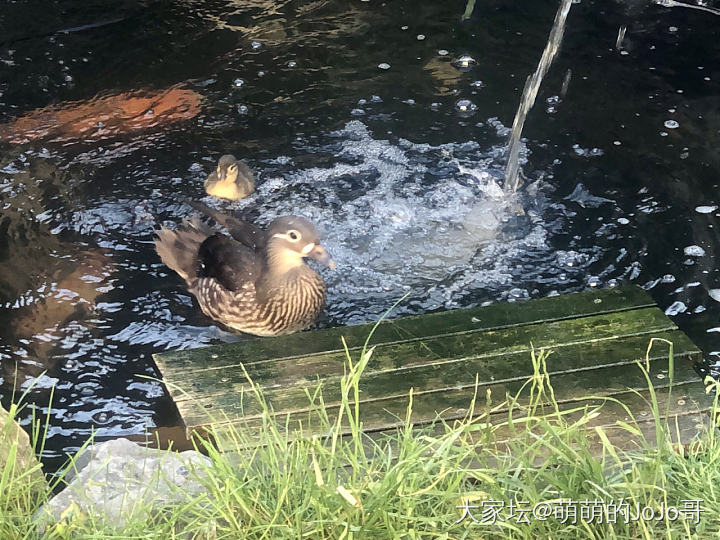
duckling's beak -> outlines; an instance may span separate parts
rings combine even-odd
[[[328,252],[320,245],[316,244],[306,256],[314,259],[323,264],[327,266],[332,270],[336,269],[336,265]]]
[[[220,182],[224,182],[226,178],[227,173],[227,169],[225,168],[218,167],[217,169],[217,173],[218,179]]]

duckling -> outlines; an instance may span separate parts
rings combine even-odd
[[[234,200],[245,198],[252,194],[255,190],[254,177],[252,172],[245,162],[237,160],[233,155],[228,154],[222,156],[219,160],[217,168],[208,177],[204,183],[205,190],[207,194],[222,198]]]
[[[306,264],[305,258],[312,258],[334,270],[335,263],[320,242],[320,237],[314,225],[304,218],[295,216],[282,216],[272,221],[266,231],[237,219],[214,213],[234,224],[236,234],[244,224],[261,236],[261,240],[245,243],[213,229],[196,218],[185,220],[179,228],[173,231],[163,227],[156,234],[155,245],[157,253],[165,264],[180,275],[206,315],[237,331],[260,336],[273,336],[292,333],[305,329],[316,320],[323,308],[326,296],[325,284],[320,275]],[[256,238],[251,235],[240,239]]]

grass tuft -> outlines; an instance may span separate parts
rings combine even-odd
[[[132,522],[122,531],[106,530],[93,515],[51,528],[49,538],[308,538],[313,539],[410,538],[703,538],[720,533],[720,443],[712,426],[686,448],[676,444],[679,427],[668,424],[644,362],[637,362],[648,382],[649,407],[656,426],[649,436],[628,407],[614,399],[588,396],[583,404],[569,409],[556,401],[546,364],[549,351],[532,351],[533,373],[519,393],[499,399],[476,393],[463,419],[447,422],[439,418],[433,424],[419,427],[412,423],[413,396],[410,392],[407,409],[394,432],[378,434],[364,433],[359,396],[364,371],[374,350],[366,346],[355,359],[347,352],[345,373],[340,382],[341,405],[339,414],[329,415],[323,407],[322,384],[306,395],[313,411],[305,433],[291,430],[289,420],[276,417],[261,388],[251,382],[251,394],[263,411],[261,430],[219,423],[209,429],[210,438],[196,443],[211,463],[196,475],[207,491],[184,502]],[[50,492],[16,502],[0,490],[0,538],[30,538],[37,534],[30,517]],[[613,523],[581,514],[582,500],[589,509],[599,501],[627,506],[630,520],[620,514]],[[623,407],[627,420],[607,428],[596,421],[607,404]],[[697,520],[662,513],[671,506],[686,510],[698,499],[701,510]],[[608,430],[612,428],[636,443],[632,452],[612,443]],[[653,509],[657,520],[632,519],[637,507]],[[707,379],[708,392],[715,392],[713,419],[720,418],[717,400],[718,381]],[[531,511],[550,507],[554,513],[541,519]],[[226,451],[220,453],[208,440],[222,440]],[[575,501],[575,518],[568,501]]]

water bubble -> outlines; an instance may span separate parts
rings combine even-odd
[[[367,104],[367,100],[365,99],[359,99],[357,103],[358,106],[363,106]]]
[[[409,26],[405,25],[401,27],[401,30],[406,31],[404,30],[408,30]]]
[[[617,219],[617,222],[623,225],[626,225],[630,223],[628,219],[623,217],[621,217]]]
[[[427,37],[423,34],[418,34],[416,38],[417,38],[418,41],[421,41],[425,39]]]
[[[390,69],[390,64],[384,62],[377,65],[378,68],[384,70]]]
[[[711,213],[718,209],[718,206],[714,205],[710,206],[699,206],[695,208],[695,211],[702,214],[706,214]]]
[[[415,105],[415,100],[411,98],[408,99],[403,102],[410,105]]]
[[[452,65],[462,71],[468,71],[477,64],[477,61],[469,55],[463,55],[452,62]]]
[[[678,30],[678,28],[674,26],[670,26],[668,29],[669,32],[672,33],[676,33]]]
[[[477,105],[476,105],[471,101],[467,99],[459,99],[455,104],[456,109],[461,115],[466,116],[472,115],[477,109]]]
[[[292,60],[290,61],[288,61],[286,65],[290,68],[293,68],[297,66],[297,62]]]
[[[383,101],[381,97],[376,95],[372,95],[374,96],[371,96],[371,102],[376,103],[382,103]]]
[[[666,315],[671,316],[677,315],[686,311],[688,307],[684,303],[680,301],[676,301],[664,311]]]
[[[360,116],[365,115],[365,111],[363,109],[359,108],[355,108],[351,110],[351,115],[356,116]]]
[[[266,74],[265,73],[264,71],[258,71],[257,75],[259,76],[257,77],[262,77]]]
[[[720,289],[709,289],[708,292],[711,298],[716,301],[720,302]]]
[[[233,86],[236,88],[238,88],[242,87],[245,83],[245,81],[244,80],[240,78],[236,78],[233,82]]]
[[[669,129],[675,129],[679,127],[679,123],[677,121],[673,120],[668,120],[664,122],[664,126]]]
[[[705,255],[705,250],[701,247],[697,245],[692,245],[684,248],[684,254],[688,256],[700,257]]]
[[[444,49],[441,49],[437,51],[440,56],[445,56],[449,54],[449,51],[448,51]]]
[[[437,102],[433,102],[432,104],[431,102],[430,108],[435,111],[439,110],[441,106],[441,104]]]
[[[71,82],[73,79],[74,78],[70,75],[66,75],[65,77],[65,81],[67,82]]]
[[[484,86],[484,83],[480,80],[476,80],[471,83],[470,86],[476,88],[480,88]]]
[[[251,47],[255,50],[259,49],[262,47],[262,43],[261,43],[257,41],[252,41],[251,43]]]
[[[238,113],[241,115],[247,115],[249,112],[249,108],[245,105],[238,105],[237,108]]]

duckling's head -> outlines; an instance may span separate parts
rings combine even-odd
[[[243,162],[237,160],[233,155],[228,154],[222,156],[214,173],[209,176],[205,183],[206,192],[211,195],[223,198],[235,200],[247,197],[254,192],[254,177],[248,166]]]
[[[312,258],[332,269],[336,266],[330,255],[320,243],[320,236],[314,225],[306,219],[298,216],[283,216],[271,221],[267,233],[268,240],[267,247],[268,262],[272,271],[283,273],[304,264],[303,258]]]

